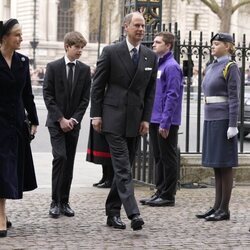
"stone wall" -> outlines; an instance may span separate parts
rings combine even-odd
[[[181,154],[181,164],[180,171],[181,179],[181,183],[210,183],[210,179],[214,176],[213,169],[203,167],[201,164],[201,154]],[[239,154],[239,166],[236,168],[234,168],[234,175],[236,183],[250,183],[250,154]]]

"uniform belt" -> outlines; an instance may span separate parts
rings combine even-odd
[[[205,102],[206,104],[211,103],[221,103],[226,102],[228,101],[228,97],[224,96],[205,96]]]

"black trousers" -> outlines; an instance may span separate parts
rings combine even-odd
[[[134,194],[134,188],[133,183],[132,172],[131,168],[135,155],[137,149],[138,141],[139,137],[132,138],[128,138],[113,134],[109,133],[105,133],[106,139],[109,145],[114,173],[113,183],[106,201],[106,216],[120,216],[121,205],[123,205],[127,215],[130,219],[134,214],[140,214]]]
[[[70,190],[73,176],[73,169],[77,144],[79,135],[79,129],[75,129],[69,132],[65,133],[59,128],[49,127],[49,130],[52,148],[53,159],[52,166],[53,164],[52,175],[52,200],[57,202],[68,203]]]
[[[155,162],[156,178],[156,185],[157,193],[161,198],[170,200],[174,200],[176,192],[177,184],[177,171],[178,167],[177,166],[178,162],[177,158],[178,154],[177,148],[178,138],[178,132],[179,126],[172,125],[170,128],[168,137],[165,140],[159,133],[159,124],[152,124],[151,122],[149,131],[150,135],[151,143],[152,143]]]

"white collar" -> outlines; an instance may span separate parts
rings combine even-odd
[[[130,53],[132,49],[134,48],[138,49],[136,50],[139,51],[140,45],[139,43],[136,47],[134,46],[129,42],[127,37],[126,38],[126,42]]]
[[[66,54],[64,57],[65,62],[66,66],[68,63],[72,63],[76,65],[76,60],[77,62],[76,58],[74,61],[70,61],[68,57],[67,56]]]

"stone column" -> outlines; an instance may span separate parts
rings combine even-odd
[[[75,8],[75,30],[81,32],[86,39],[88,40],[89,34],[89,11],[88,0],[76,0],[74,8]]]
[[[49,41],[57,41],[57,23],[58,9],[58,5],[59,1],[57,0],[46,0],[47,4],[47,10],[46,10],[48,14],[47,15],[47,25],[46,30],[47,28],[47,34],[46,34],[48,42]]]
[[[108,40],[106,37],[106,41],[109,43],[111,43],[119,39],[119,38],[121,34],[121,22],[122,24],[121,15],[121,10],[120,6],[119,1],[115,1],[113,0],[110,5],[109,8],[107,24],[107,31],[109,31],[105,34],[108,36]]]
[[[18,18],[17,13],[17,6],[18,2],[22,2],[19,0],[13,0],[11,1],[10,2],[10,15],[11,17],[15,17]],[[9,16],[8,18],[10,18]]]
[[[40,0],[39,5],[39,10],[37,13],[37,37],[39,41],[44,41],[48,40],[48,29],[49,23],[48,25],[49,17],[48,15],[49,3],[51,1],[47,0]]]

